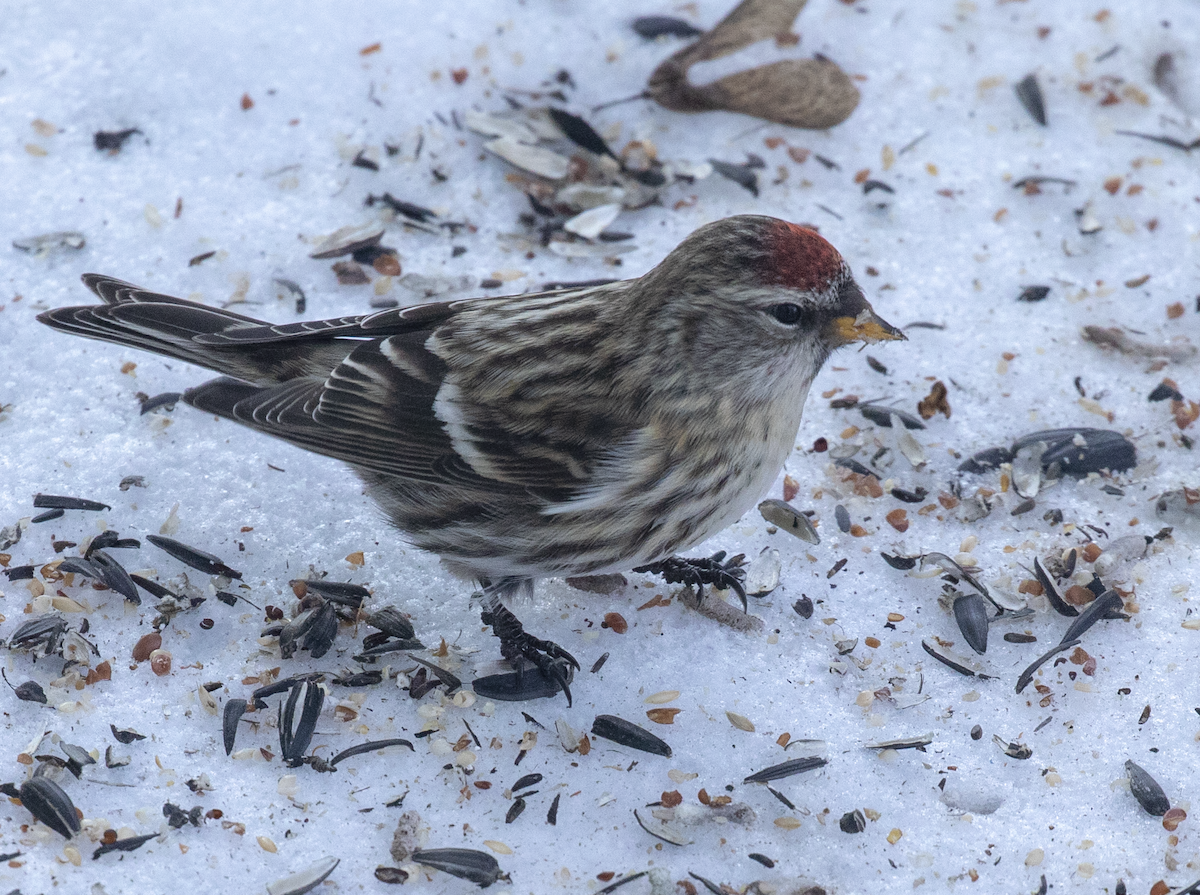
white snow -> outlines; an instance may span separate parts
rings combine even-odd
[[[813,0],[797,21],[801,55],[823,52],[859,78],[863,101],[847,122],[827,132],[800,132],[721,112],[687,117],[639,100],[591,114],[593,105],[634,94],[679,41],[643,42],[628,27],[635,14],[678,14],[710,27],[730,8],[717,0],[658,7],[623,2],[293,3],[66,3],[8,4],[0,47],[0,528],[31,515],[36,492],[94,497],[114,507],[28,527],[9,565],[50,562],[52,537],[79,542],[108,525],[133,538],[157,533],[178,503],[176,536],[241,568],[253,603],[292,606],[288,580],[315,570],[372,587],[371,607],[390,603],[411,614],[419,636],[468,679],[499,656],[462,583],[401,541],[343,466],[186,408],[140,416],[136,392],[180,391],[208,375],[184,364],[55,333],[34,321],[39,310],[89,301],[78,275],[92,270],[218,305],[244,295],[243,312],[280,322],[300,319],[271,279],[300,283],[310,319],[368,311],[372,286],[338,286],[329,263],[307,257],[324,234],[379,219],[364,197],[386,191],[472,226],[452,237],[388,228],[406,275],[504,280],[504,290],[644,272],[700,223],[748,211],[814,224],[842,251],[878,312],[896,325],[932,320],[946,329],[908,329],[909,342],[839,353],[816,380],[787,472],[801,483],[795,504],[819,517],[819,547],[776,533],[753,511],[698,552],[780,550],[782,586],[750,606],[766,633],[736,633],[680,605],[638,606],[675,590],[644,574],[605,598],[546,581],[519,613],[531,631],[560,643],[582,660],[572,709],[562,699],[461,706],[434,694],[416,703],[393,682],[353,692],[331,686],[314,744],[326,758],[354,743],[439,728],[415,748],[351,758],[329,776],[281,765],[273,706],[240,729],[237,749],[270,749],[275,758],[229,759],[196,690],[213,681],[218,704],[252,691],[251,675],[345,669],[367,628],[345,629],[322,661],[258,647],[263,613],[215,601],[205,575],[187,575],[210,599],[163,630],[174,670],[162,678],[129,656],[156,613],[85,585],[62,591],[81,603],[113,680],[50,693],[53,709],[3,696],[0,781],[25,780],[18,754],[44,730],[101,754],[100,762],[60,781],[93,829],[165,834],[137,851],[90,858],[96,844],[81,835],[69,845],[11,801],[0,812],[0,853],[22,852],[0,868],[0,892],[254,892],[331,854],[342,862],[317,892],[392,892],[376,879],[401,811],[419,812],[430,846],[495,850],[513,893],[591,892],[602,874],[661,869],[666,893],[692,872],[742,893],[756,879],[759,891],[1036,891],[1043,873],[1055,891],[1143,893],[1200,879],[1200,845],[1191,816],[1173,834],[1139,808],[1125,784],[1125,760],[1140,763],[1189,814],[1198,768],[1195,625],[1196,531],[1154,514],[1159,493],[1200,483],[1195,452],[1185,447],[1169,406],[1145,398],[1168,375],[1188,400],[1200,399],[1197,360],[1152,365],[1082,341],[1082,325],[1126,326],[1146,341],[1199,340],[1196,154],[1115,133],[1125,129],[1191,140],[1200,132],[1181,107],[1200,103],[1200,10],[1194,3],[976,2],[901,4]],[[662,204],[620,214],[608,229],[636,234],[620,266],[530,248],[517,216],[529,208],[505,164],[451,116],[505,111],[505,91],[557,89],[616,146],[648,139],[666,161],[765,159],[759,199],[719,175],[666,190]],[[1049,662],[1021,696],[1012,687],[1021,669],[1060,638],[1068,623],[1036,598],[1032,619],[995,625],[983,664],[996,679],[965,679],[928,658],[920,640],[936,636],[970,652],[938,598],[941,582],[889,569],[879,552],[971,554],[981,580],[1011,601],[1034,560],[1097,537],[1099,545],[1177,525],[1127,577],[1138,610],[1128,622],[1102,621],[1082,638],[1097,668]],[[1093,425],[1128,433],[1146,466],[1136,475],[1062,483],[1042,491],[1034,511],[1014,518],[1011,490],[987,518],[967,524],[935,502],[963,457],[1036,429]],[[954,412],[914,433],[928,461],[915,472],[890,431],[828,404],[827,393],[885,399],[911,413],[939,378]],[[823,435],[833,447],[857,439],[897,485],[928,488],[934,508],[851,495],[811,443]],[[554,722],[585,732],[602,712],[639,722],[672,745],[670,760],[595,740],[587,757],[563,752]],[[804,752],[776,744],[780,735],[828,741],[828,767],[771,784],[797,806],[793,812],[744,776]],[[632,813],[678,789],[687,847],[663,844],[640,829]],[[48,607],[22,583],[0,579],[1,636]],[[84,233],[87,247],[35,257],[8,247],[11,241],[65,229]],[[147,543],[116,557],[177,587],[182,566]],[[1044,91],[1050,126],[1037,126],[1016,100],[1012,85],[1034,71]],[[5,652],[8,680],[51,683],[59,663]],[[545,775],[522,816],[506,826],[510,785],[529,772]],[[223,812],[200,828],[166,829],[165,802]],[[696,801],[700,789],[751,807],[753,820],[719,819]],[[1175,103],[1152,83],[1152,66],[1164,51],[1174,57],[1181,98]],[[865,743],[933,732],[927,752],[869,752]],[[648,695],[678,689],[672,726],[648,720]],[[466,721],[481,740],[470,776],[453,764]],[[420,875],[406,886],[436,893],[474,890],[445,874]],[[94,150],[93,132],[140,128],[117,155]],[[1031,174],[1071,179],[1030,196],[1011,184]],[[857,807],[870,815],[862,835],[841,833],[837,819]],[[1103,230],[1081,236],[1074,212],[1089,202]],[[1001,486],[996,472],[963,478],[964,494]],[[839,533],[833,515],[840,502],[866,536]],[[1032,748],[1028,761],[1005,757],[992,735]],[[108,724],[139,729],[148,739],[118,746]],[[1051,286],[1042,303],[1017,303],[1024,286]],[[912,525],[901,535],[883,517],[901,506]],[[109,771],[101,757],[109,744],[132,763]],[[1029,629],[1037,644],[1006,644],[1002,632]],[[870,176],[896,189],[864,195],[857,180]],[[333,711],[357,692],[362,701],[352,721]],[[803,593],[817,604],[809,621],[790,608]],[[609,611],[628,620],[624,635],[600,626]],[[553,795],[562,794],[556,828],[544,822]],[[185,784],[203,773],[213,789],[196,795]],[[126,475],[144,475],[146,488],[117,489]],[[365,148],[379,172],[350,165]],[[538,744],[514,767],[526,731]],[[853,638],[859,646],[840,658],[834,642]],[[416,300],[395,284],[385,298]],[[646,878],[619,891],[650,892]],[[553,81],[565,67],[576,88]],[[1042,517],[1059,507],[1067,526]]]

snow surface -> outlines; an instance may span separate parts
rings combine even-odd
[[[362,741],[439,728],[408,751],[358,756],[328,775],[223,754],[220,718],[203,710],[196,689],[218,681],[217,702],[248,695],[247,676],[345,668],[366,629],[344,630],[323,661],[258,648],[262,613],[210,600],[164,629],[174,671],[161,678],[128,657],[156,613],[109,592],[74,586],[113,680],[50,695],[53,709],[5,698],[0,780],[25,780],[18,754],[44,730],[89,749],[133,756],[126,769],[91,766],[61,783],[86,818],[162,839],[93,861],[86,836],[69,846],[12,802],[0,814],[0,853],[22,852],[0,869],[0,891],[121,893],[180,890],[252,892],[329,854],[343,861],[319,892],[392,891],[375,879],[402,809],[419,813],[430,847],[496,848],[512,893],[595,892],[599,875],[661,868],[664,893],[694,873],[739,892],[758,879],[758,891],[1035,891],[1043,874],[1055,891],[1148,893],[1158,879],[1175,888],[1200,877],[1200,846],[1191,817],[1172,834],[1138,807],[1125,784],[1125,759],[1141,763],[1189,813],[1200,749],[1194,677],[1200,633],[1186,628],[1199,567],[1194,532],[1179,527],[1130,573],[1137,614],[1095,626],[1082,641],[1097,668],[1048,664],[1024,694],[1013,693],[1017,673],[1067,628],[1040,598],[1033,619],[996,626],[984,663],[997,679],[965,679],[927,657],[919,642],[934,635],[969,651],[938,598],[940,583],[889,569],[879,551],[956,553],[971,539],[981,579],[1011,600],[1033,561],[1087,541],[1156,533],[1155,496],[1200,479],[1167,404],[1145,400],[1164,375],[1200,398],[1195,360],[1162,368],[1082,342],[1081,325],[1127,325],[1152,342],[1197,335],[1197,186],[1194,155],[1115,133],[1121,128],[1193,139],[1196,125],[1151,82],[1155,58],[1173,52],[1185,104],[1200,98],[1200,8],[1194,3],[812,2],[797,22],[801,54],[824,53],[861,78],[862,105],[831,132],[799,132],[724,113],[684,116],[638,101],[590,114],[592,105],[636,93],[678,41],[644,42],[627,27],[634,14],[677,13],[711,26],[728,4],[534,3],[65,3],[8,4],[0,47],[0,232],[5,249],[0,296],[0,528],[30,514],[35,492],[96,497],[114,508],[29,527],[11,564],[51,561],[50,536],[80,542],[106,525],[134,538],[158,532],[177,503],[178,537],[241,568],[255,604],[292,605],[287,580],[314,570],[372,586],[374,607],[391,602],[410,614],[426,644],[452,643],[448,660],[467,678],[497,657],[496,642],[468,606],[469,588],[400,541],[343,466],[188,409],[139,416],[135,394],[183,390],[206,374],[179,363],[53,333],[33,320],[38,310],[88,301],[78,275],[93,270],[220,305],[242,289],[248,313],[279,321],[300,319],[271,283],[283,275],[305,288],[308,318],[365,312],[373,289],[337,285],[328,263],[307,257],[320,235],[377,217],[362,200],[383,190],[473,225],[453,238],[391,228],[406,273],[483,278],[517,272],[506,288],[644,272],[699,223],[751,211],[812,223],[844,253],[879,312],[894,323],[939,322],[945,329],[909,329],[909,342],[838,354],[817,379],[788,471],[821,523],[819,547],[773,533],[754,511],[699,551],[781,552],[782,586],[751,606],[766,633],[738,634],[680,605],[637,608],[672,589],[643,574],[604,598],[550,580],[520,612],[528,626],[581,658],[572,709],[562,700],[458,706],[434,694],[416,703],[393,682],[364,690],[357,719],[339,720],[332,707],[352,694],[333,687],[314,742],[325,756]],[[543,90],[564,66],[575,79],[567,99],[617,145],[648,138],[666,160],[765,158],[760,198],[717,176],[668,190],[661,205],[621,214],[613,227],[636,235],[622,266],[526,251],[523,197],[476,135],[453,126],[451,112],[505,110],[505,90]],[[1020,517],[1011,491],[987,518],[965,525],[954,511],[855,496],[833,478],[829,455],[806,451],[816,438],[861,440],[863,462],[896,439],[852,410],[831,410],[823,392],[886,398],[912,413],[935,377],[947,383],[953,414],[916,433],[929,459],[919,472],[893,450],[878,461],[899,485],[945,491],[962,456],[1040,428],[1108,425],[1134,438],[1144,467],[1134,476],[1057,484]],[[752,807],[754,820],[684,827],[691,846],[663,844],[638,828],[632,813],[675,789],[695,809],[700,788]],[[553,733],[557,718],[585,731],[600,712],[642,723],[673,746],[670,760],[593,739],[590,755],[566,754]],[[744,775],[797,755],[776,744],[782,734],[828,740],[827,768],[771,784],[796,805],[791,811]],[[46,606],[21,583],[0,580],[3,636]],[[58,230],[81,230],[87,248],[34,257],[6,247],[11,240]],[[160,811],[164,802],[220,810],[244,835],[216,820],[171,832]],[[1033,71],[1044,89],[1050,126],[1037,126],[1017,102],[1012,85]],[[178,586],[182,566],[147,544],[118,558]],[[273,702],[256,727],[243,723],[237,747],[278,751]],[[507,826],[508,786],[529,772],[545,775],[523,815]],[[51,684],[58,664],[7,655],[8,679]],[[471,776],[449,769],[466,721],[482,741]],[[865,742],[933,732],[927,752],[869,752]],[[648,721],[648,695],[678,689],[673,726]],[[92,133],[129,127],[141,129],[115,156],[92,148]],[[472,884],[437,873],[408,881],[421,892],[470,892]],[[1072,179],[1031,196],[1011,184],[1028,174]],[[837,819],[857,807],[871,814],[862,835],[841,833]],[[1104,230],[1081,236],[1074,211],[1090,200]],[[840,501],[867,535],[840,534],[832,516]],[[865,169],[896,190],[864,196],[854,175]],[[1005,757],[992,735],[1030,746],[1028,761]],[[113,742],[109,723],[149,735],[126,747]],[[1024,285],[1051,285],[1045,302],[1017,303]],[[996,472],[964,479],[964,494],[1000,484]],[[379,172],[350,166],[362,147],[379,153]],[[912,525],[902,536],[883,517],[901,506]],[[1037,644],[1006,644],[1001,631],[1028,629]],[[836,640],[860,638],[835,674]],[[817,604],[809,621],[790,608],[803,592]],[[624,615],[627,634],[599,627],[606,612]],[[515,768],[520,738],[533,730],[538,743]],[[793,161],[788,144],[838,162]],[[184,783],[203,773],[213,789],[195,796]],[[556,828],[544,822],[553,795],[562,794]],[[126,475],[144,475],[146,488],[117,489]],[[753,732],[732,726],[726,711],[751,720]],[[648,877],[620,891],[650,892]]]

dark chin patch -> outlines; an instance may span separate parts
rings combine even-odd
[[[843,263],[840,253],[826,240],[813,230],[783,221],[777,221],[767,239],[770,262],[768,266],[769,285],[779,285],[804,291],[823,291],[839,276]]]

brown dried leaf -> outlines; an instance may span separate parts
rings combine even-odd
[[[1171,408],[1177,425],[1180,430],[1186,429],[1200,417],[1200,404],[1194,401],[1183,401],[1173,400],[1171,403]]]
[[[918,404],[918,412],[923,419],[929,419],[939,412],[943,413],[949,419],[951,415],[951,409],[948,402],[946,386],[939,380],[934,382],[929,395],[922,399]]]
[[[847,119],[857,105],[861,95],[848,76],[835,63],[823,57],[801,60],[783,60],[726,76],[699,88],[688,82],[688,70],[697,63],[720,58],[759,41],[790,33],[791,25],[808,0],[744,0],[713,29],[660,64],[650,76],[646,94],[667,109],[690,113],[717,110],[738,112],[795,127],[818,129],[831,127]]]

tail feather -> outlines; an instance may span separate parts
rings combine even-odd
[[[265,328],[269,325],[248,316],[143,289],[104,275],[86,274],[82,280],[105,303],[97,305],[58,308],[39,314],[39,321],[61,331],[152,352],[201,366],[226,375],[263,385],[272,384],[298,376],[325,374],[345,356],[345,349],[330,342],[300,346],[284,343],[278,345],[202,344],[197,338],[240,330]]]
[[[154,328],[133,327],[112,313],[113,305],[58,308],[38,315],[39,321],[56,329],[73,334],[149,351],[215,369],[210,356],[207,360],[197,346],[189,346],[185,340],[170,339],[156,333]]]
[[[153,292],[125,281],[101,274],[88,273],[81,276],[83,283],[108,305],[125,305],[136,303],[168,304],[193,308],[200,307],[219,313],[231,323],[261,325],[262,321],[223,309],[219,311],[199,305],[194,302],[165,294]]]

